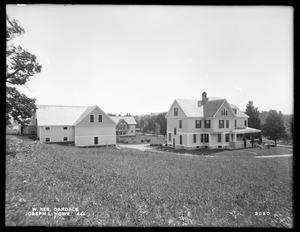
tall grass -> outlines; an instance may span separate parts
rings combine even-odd
[[[211,226],[234,227],[289,227],[293,226],[292,203],[292,157],[285,157],[273,159],[255,159],[251,157],[226,157],[180,156],[173,154],[162,154],[129,150],[120,150],[111,147],[97,148],[81,148],[37,143],[31,153],[26,154],[18,153],[15,157],[7,155],[6,172],[6,225],[79,226]],[[52,209],[59,207],[77,207],[86,215],[79,215],[73,214],[68,217],[30,216],[24,215],[33,208],[48,207]],[[255,215],[264,212],[270,215]]]

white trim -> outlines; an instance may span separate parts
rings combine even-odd
[[[99,136],[97,137],[106,136],[115,136],[115,134],[111,134],[107,135],[92,135],[82,136],[75,136],[75,138],[76,139],[76,137],[79,137],[77,138],[81,137],[95,137]],[[75,140],[75,141],[76,141],[76,140]]]
[[[189,134],[187,132],[187,144],[189,144]]]

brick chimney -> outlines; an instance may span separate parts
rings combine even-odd
[[[207,101],[207,94],[208,93],[204,92],[202,94],[202,102],[205,103],[203,102]]]

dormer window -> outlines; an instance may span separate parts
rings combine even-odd
[[[237,113],[237,109],[234,108],[233,110],[236,115]]]
[[[178,108],[174,108],[174,116],[178,116]]]
[[[94,120],[95,115],[90,115],[89,120],[90,118],[90,123],[94,123],[95,119]]]

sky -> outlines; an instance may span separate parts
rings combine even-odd
[[[174,6],[152,5],[145,6],[137,5],[53,5],[7,5],[6,12],[11,19],[16,19],[26,32],[22,35],[12,40],[12,44],[19,45],[31,53],[36,55],[38,63],[42,65],[41,72],[31,77],[27,85],[17,88],[29,97],[36,98],[36,105],[62,105],[85,106],[97,105],[107,113],[139,115],[157,112],[167,112],[175,99],[201,99],[204,91],[211,97],[226,98],[229,103],[235,104],[244,112],[248,102],[252,101],[259,111],[279,110],[285,114],[292,114],[294,90],[293,83],[293,8],[286,6]]]

